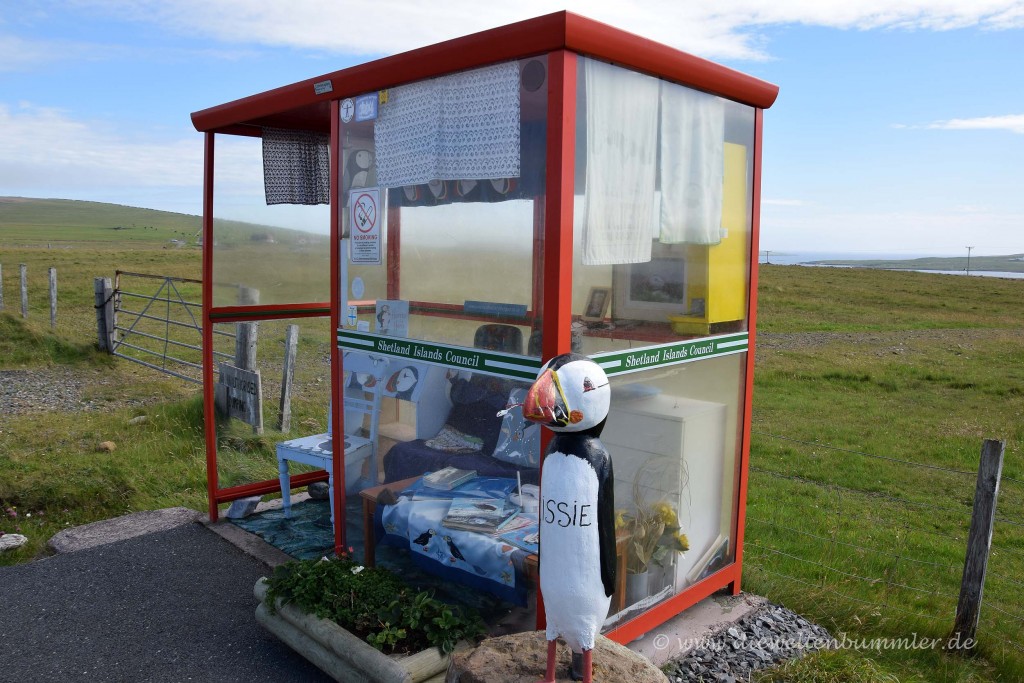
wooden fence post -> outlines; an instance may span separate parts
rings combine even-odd
[[[986,439],[983,444],[977,478],[976,489],[960,593],[956,612],[955,623],[947,644],[947,649],[969,653],[976,644],[976,636],[988,559],[991,545],[996,504],[1005,448],[1004,441]]]
[[[256,371],[256,362],[258,327],[258,322],[249,322],[245,323],[237,323],[236,330],[235,366],[241,369],[252,371]],[[239,288],[238,304],[243,306],[248,305],[255,305],[259,303],[259,289],[244,287]]]
[[[3,286],[2,269],[2,264],[0,264],[0,311],[4,310]]]
[[[296,355],[299,330],[298,325],[287,325],[285,340],[285,355],[284,360],[278,428],[282,433],[290,431],[291,411],[291,392],[294,374],[294,366]]]
[[[112,312],[112,290],[110,278],[96,277],[94,281],[94,306],[96,310],[97,324],[98,346],[101,351],[112,353],[114,349],[113,345]]]
[[[27,264],[19,264],[20,274],[21,313],[23,318],[27,318],[28,308],[27,279]]]
[[[57,269],[52,267],[48,269],[49,283],[50,322],[52,330],[56,328],[57,306]]]

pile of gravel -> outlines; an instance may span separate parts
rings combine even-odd
[[[778,605],[768,603],[735,623],[708,636],[681,657],[662,667],[670,682],[707,681],[730,683],[747,680],[754,670],[775,666],[787,660],[797,658],[810,651],[828,647],[833,638],[827,630]]]
[[[61,411],[73,411],[87,409],[82,399],[81,392],[84,383],[78,372],[68,368],[59,367],[28,370],[0,370],[0,415],[15,415],[38,412]]]

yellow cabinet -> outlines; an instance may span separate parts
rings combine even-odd
[[[747,181],[747,151],[745,146],[725,142],[722,217],[723,239],[716,245],[687,245],[686,250],[686,293],[687,313],[669,316],[674,331],[681,334],[706,334],[711,331],[712,325],[744,320],[747,314],[747,277],[749,266],[749,239]]]

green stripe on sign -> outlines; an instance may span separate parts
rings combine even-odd
[[[464,369],[514,379],[534,380],[541,365],[540,359],[478,349],[429,343],[417,340],[405,339],[347,330],[338,330],[337,337],[338,346],[344,349],[374,353],[448,367]]]
[[[626,351],[617,351],[591,355],[591,358],[601,366],[608,375],[622,374],[654,368],[746,352],[749,345],[749,333],[743,333],[726,335],[645,347]]]

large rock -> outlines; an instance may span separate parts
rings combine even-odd
[[[536,683],[545,673],[547,644],[542,631],[534,631],[503,636],[486,640],[474,649],[453,654],[444,683]],[[593,656],[593,678],[595,682],[666,683],[666,676],[646,658],[602,636],[598,636]],[[570,682],[571,650],[560,641],[558,649],[558,664],[556,668],[556,680],[560,683]]]
[[[49,539],[48,544],[56,553],[73,552],[176,527],[200,521],[203,515],[197,511],[181,507],[176,507],[152,511],[143,511],[62,530]]]

